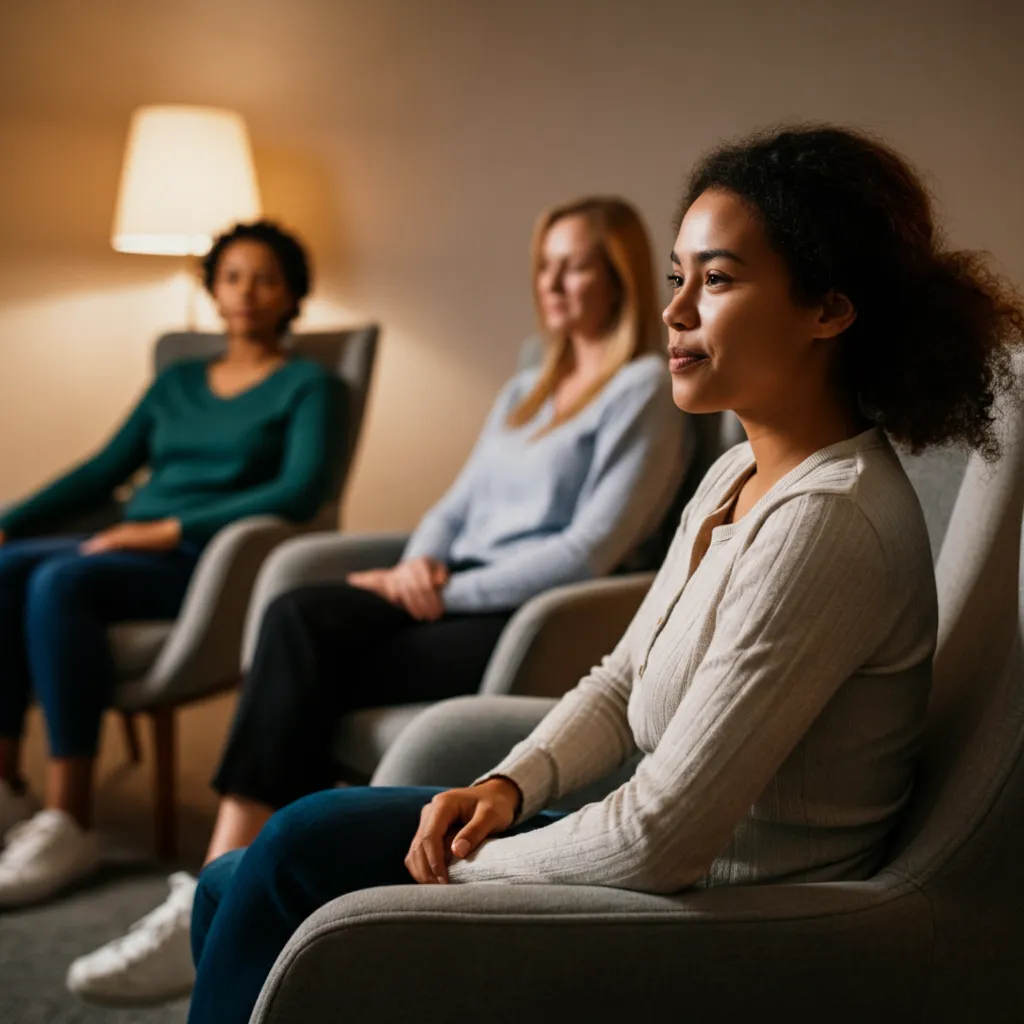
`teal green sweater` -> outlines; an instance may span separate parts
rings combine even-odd
[[[0,527],[8,537],[30,535],[58,525],[60,521],[102,504],[143,465],[150,468],[149,480],[136,490],[123,510],[126,521],[145,521],[178,518],[184,539],[203,544],[223,526],[245,516],[268,514],[299,522],[311,519],[329,496],[345,435],[347,394],[342,383],[311,360],[296,358],[250,389],[230,399],[217,397],[208,386],[206,361],[180,361],[162,372],[108,444],[98,453],[1,516]]]

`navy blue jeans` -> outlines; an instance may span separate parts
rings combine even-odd
[[[373,887],[413,883],[403,862],[419,823],[421,808],[440,790],[426,787],[362,787],[324,791],[305,797],[274,814],[250,848],[232,852],[207,865],[200,877],[192,915],[192,949],[198,972],[189,1012],[189,1024],[246,1024],[277,956],[304,920],[326,903],[347,893]],[[556,812],[544,812],[511,830],[510,834],[541,828],[562,816]]]
[[[120,551],[85,556],[78,552],[84,537],[59,537],[10,541],[0,546],[0,736],[15,739],[22,735],[25,714],[32,692],[44,710],[52,757],[95,756],[102,713],[109,704],[114,675],[107,637],[107,626],[118,621],[175,618],[200,552],[192,544],[167,553]]]

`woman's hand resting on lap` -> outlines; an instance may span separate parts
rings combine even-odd
[[[435,559],[423,556],[404,562],[393,568],[350,573],[346,579],[350,585],[372,591],[390,602],[403,608],[414,618],[420,621],[435,621],[443,615],[444,607],[440,594],[449,577],[447,566]]]
[[[80,546],[81,553],[88,555],[120,550],[155,551],[168,551],[177,547],[181,541],[181,525],[177,519],[165,519],[149,522],[124,522],[100,532],[91,537]]]
[[[495,777],[475,786],[449,790],[437,795],[423,808],[419,826],[404,863],[414,881],[423,884],[443,884],[448,882],[448,865],[452,859],[464,859],[480,846],[487,838],[510,827],[515,819],[521,798],[519,787],[509,779]]]

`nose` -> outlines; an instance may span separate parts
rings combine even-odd
[[[549,268],[541,272],[539,282],[542,291],[559,294],[563,291],[563,275],[560,268]]]
[[[696,327],[699,323],[699,315],[696,304],[686,288],[682,288],[674,293],[668,304],[663,311],[662,316],[663,321],[669,329],[679,332],[690,330]]]

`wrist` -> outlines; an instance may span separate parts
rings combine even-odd
[[[512,814],[512,822],[517,819],[522,808],[523,800],[523,794],[518,784],[506,776],[498,775],[492,776],[476,785],[481,788],[486,787],[493,796],[508,804]]]
[[[169,540],[175,543],[179,542],[182,537],[182,530],[181,521],[176,518],[169,518],[161,521],[165,534]]]

